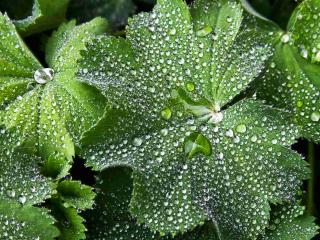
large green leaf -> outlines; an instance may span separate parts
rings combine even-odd
[[[293,115],[294,122],[302,128],[302,136],[310,140],[320,142],[320,103],[319,99],[320,95],[320,77],[319,73],[320,69],[319,59],[320,55],[320,25],[316,19],[320,17],[319,10],[320,8],[319,1],[310,0],[306,0],[298,7],[292,16],[288,26],[288,32],[285,33],[280,30],[274,36],[277,41],[274,57],[268,64],[268,68],[260,81],[257,81],[258,97],[265,99],[270,103],[282,108],[288,109]]]
[[[97,170],[119,165],[127,165],[133,169],[134,185],[130,207],[130,211],[140,224],[144,224],[153,231],[173,235],[191,230],[208,219],[212,221],[222,239],[255,239],[263,233],[269,221],[270,202],[274,203],[292,199],[302,180],[307,177],[306,165],[299,155],[289,149],[298,133],[297,128],[287,123],[290,119],[288,114],[264,105],[252,99],[239,101],[239,95],[263,69],[265,62],[271,54],[271,46],[267,44],[263,35],[243,23],[241,5],[231,1],[196,1],[190,8],[181,0],[159,0],[152,13],[141,13],[131,20],[127,29],[127,39],[108,37],[101,37],[89,44],[83,55],[79,72],[85,82],[100,89],[114,106],[83,140],[82,156]],[[117,117],[112,116],[111,112],[118,112]],[[99,140],[94,141],[93,135]]]
[[[59,235],[59,231],[53,225],[55,220],[49,215],[47,210],[33,207],[31,206],[24,206],[20,204],[13,201],[4,200],[0,199],[0,225],[1,223],[0,239],[7,239],[22,240],[31,239],[52,240]]]
[[[105,22],[99,19],[75,28],[73,23],[69,24],[67,30],[64,24],[61,28],[66,31],[72,31],[72,35],[59,31],[50,42],[49,53],[50,65],[58,68],[53,70],[44,68],[31,54],[18,35],[12,22],[4,15],[0,15],[1,42],[0,47],[0,123],[15,133],[18,139],[13,145],[38,155],[44,159],[44,172],[49,176],[65,175],[74,154],[74,143],[78,141],[85,130],[89,129],[103,114],[105,99],[97,90],[82,83],[75,76],[76,69],[74,63],[79,56],[79,51],[85,47],[83,42],[88,42],[92,37],[104,31]],[[58,45],[59,49],[54,47]],[[74,44],[73,48],[70,44]]]

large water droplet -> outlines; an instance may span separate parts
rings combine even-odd
[[[320,113],[318,112],[313,112],[311,115],[311,120],[315,122],[318,122],[320,119]]]
[[[15,197],[15,193],[16,194],[14,190],[8,189],[6,192],[7,196],[11,198]]]
[[[184,146],[184,151],[186,155],[190,158],[191,158],[196,154],[201,153],[207,156],[211,155],[212,151],[211,143],[210,142],[204,135],[200,133],[195,132],[193,133],[185,139]]]
[[[54,75],[54,70],[50,68],[44,68],[42,69],[38,69],[34,74],[34,79],[37,83],[41,84],[45,84],[53,79]]]
[[[282,42],[284,43],[288,43],[290,39],[290,36],[288,34],[284,34],[281,39]]]
[[[20,194],[18,201],[22,204],[26,203],[26,199],[27,200],[25,196],[21,195]]]
[[[239,133],[245,133],[246,131],[246,125],[242,124],[240,124],[236,127],[236,131]]]
[[[301,108],[303,105],[303,101],[299,100],[298,99],[297,103],[296,103],[298,108]]]
[[[190,82],[189,81],[186,85],[187,90],[190,92],[194,91],[195,87],[194,83]]]
[[[136,146],[141,146],[143,142],[144,141],[140,138],[135,138],[133,141],[133,145]]]
[[[166,108],[162,110],[161,113],[162,118],[167,119],[165,120],[169,120],[171,117],[172,113],[170,109],[168,108]]]

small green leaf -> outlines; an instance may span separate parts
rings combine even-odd
[[[94,193],[92,188],[88,186],[82,184],[78,181],[74,181],[64,180],[59,183],[57,189],[60,198],[63,202],[63,206],[67,208],[69,207],[73,207],[77,209],[81,209],[82,210],[91,208],[93,204],[93,200],[95,196],[95,193]]]
[[[14,20],[14,24],[15,24],[18,30],[23,36],[27,36],[36,33],[40,32],[54,28],[64,21],[67,7],[69,0],[57,0],[53,1],[47,0],[35,0],[31,2],[29,0],[26,4],[33,4],[32,11],[30,16],[26,16],[22,19],[18,19]],[[15,6],[14,12],[18,11],[19,7]]]
[[[0,199],[0,223],[1,227],[0,236],[1,239],[7,239],[22,240],[31,239],[52,240],[60,234],[57,228],[53,226],[55,220],[48,213],[48,211],[43,208],[38,208],[30,206],[24,206],[16,202],[8,200],[4,200]]]
[[[50,201],[50,207],[53,215],[57,221],[56,224],[57,228],[59,229],[61,234],[60,235],[57,239],[62,240],[81,240],[86,239],[86,237],[85,233],[86,229],[83,223],[84,219],[78,214],[77,210],[71,207],[65,207],[63,203],[58,199],[53,199],[51,200]]]

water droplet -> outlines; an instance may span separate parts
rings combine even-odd
[[[161,113],[162,118],[167,119],[165,120],[169,120],[171,118],[172,112],[169,108],[166,108],[162,110]]]
[[[227,20],[228,23],[231,23],[232,22],[232,18],[228,16],[226,20]]]
[[[258,141],[257,140],[257,136],[255,135],[251,137],[251,141],[254,142]]]
[[[311,115],[311,120],[315,122],[318,122],[320,119],[320,113],[318,112],[313,112]]]
[[[233,137],[234,135],[233,131],[230,129],[228,130],[227,130],[225,135],[228,137]]]
[[[281,39],[282,42],[284,43],[288,43],[290,39],[290,36],[288,34],[284,34]]]
[[[141,146],[143,141],[141,138],[135,138],[133,141],[133,145],[136,146]]]
[[[42,69],[38,69],[34,74],[34,79],[37,83],[41,84],[45,84],[53,79],[54,75],[54,70],[50,68],[44,68]]]
[[[223,119],[223,113],[221,112],[213,112],[210,114],[210,118],[208,122],[209,123],[217,124],[220,123]]]
[[[168,133],[168,129],[163,129],[159,132],[164,136],[166,136]]]
[[[273,62],[272,61],[270,67],[273,68],[277,67],[275,66],[277,65]]]
[[[174,28],[172,29],[170,29],[169,34],[171,35],[175,35],[176,33],[176,29]]]
[[[207,156],[211,155],[212,151],[211,143],[210,142],[204,135],[200,133],[195,132],[193,133],[185,139],[184,146],[184,151],[186,155],[190,158],[192,158],[195,154],[200,153],[201,153]]]
[[[303,102],[300,100],[298,100],[297,103],[296,103],[298,108],[301,108],[303,106]]]
[[[240,182],[243,178],[241,175],[238,175],[236,178],[236,180]]]
[[[187,90],[190,92],[194,91],[195,87],[194,83],[190,82],[189,81],[186,85]]]
[[[21,195],[21,197],[20,195],[18,201],[22,204],[24,204],[26,201],[27,200],[25,196]]]
[[[236,131],[239,133],[245,133],[246,131],[246,125],[242,124],[240,124],[236,127]]]
[[[302,49],[304,50],[301,50],[301,56],[306,59],[308,58],[308,51],[306,49]]]
[[[9,190],[6,191],[7,196],[11,198],[15,197],[15,193],[16,194],[14,190],[9,189]]]
[[[208,26],[204,27],[204,28],[197,31],[196,34],[197,36],[202,37],[206,36],[212,32],[213,31],[212,27]]]

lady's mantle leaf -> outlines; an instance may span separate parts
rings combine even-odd
[[[123,168],[112,168],[103,172],[102,172],[97,180],[98,181],[96,186],[98,193],[96,200],[96,204],[94,209],[86,212],[87,226],[88,230],[88,240],[109,240],[120,239],[143,240],[159,239],[158,235],[153,233],[143,225],[138,225],[134,219],[131,216],[129,212],[129,206],[132,189],[131,171]]]
[[[295,123],[302,127],[302,136],[319,143],[320,139],[320,89],[320,23],[315,19],[320,19],[320,6],[319,1],[310,0],[306,0],[298,7],[292,16],[288,26],[288,33],[283,33],[280,29],[275,36],[278,40],[274,57],[269,63],[266,73],[262,76],[262,80],[257,82],[258,88],[258,97],[265,99],[270,103],[282,108],[288,109],[293,113]]]
[[[94,192],[93,192],[91,187],[84,185],[80,184],[82,183],[78,181],[72,181],[64,180],[59,183],[57,189],[60,198],[64,203],[62,204],[66,207],[73,207],[78,209],[82,209],[82,210],[91,208],[93,204],[93,200],[95,196]]]
[[[53,225],[55,220],[50,216],[49,216],[47,211],[43,209],[37,208],[30,206],[23,206],[20,204],[13,201],[3,200],[0,199],[0,224],[1,228],[0,235],[0,239],[7,239],[22,240],[31,239],[52,240],[59,235],[59,231]]]
[[[57,221],[56,225],[60,232],[61,233],[57,239],[62,240],[81,240],[86,239],[85,233],[86,229],[83,223],[84,219],[78,214],[77,210],[72,207],[67,207],[59,200],[61,199],[51,199],[50,202],[50,207],[52,211],[52,215],[54,216]]]
[[[108,25],[105,19],[101,18],[96,18],[91,21],[87,23],[77,26],[75,21],[71,21],[68,23],[61,25],[59,29],[53,34],[52,38],[49,39],[46,50],[46,60],[49,66],[57,71],[63,71],[71,68],[75,68],[77,61],[80,57],[80,50],[85,49],[85,44],[91,40],[95,35],[100,34],[106,32]]]
[[[29,35],[54,28],[58,26],[62,22],[65,20],[65,16],[69,0],[54,0],[56,1],[48,0],[34,0],[32,10],[31,15],[23,19],[18,19],[13,21],[17,28],[20,33],[25,36]],[[20,7],[15,6],[16,9]],[[12,0],[10,4],[12,4]],[[33,3],[28,3],[31,4]]]
[[[320,22],[319,24],[320,16],[320,2],[316,0],[306,0],[298,6],[292,15],[288,24],[288,30],[291,35],[292,33],[292,40],[294,45],[298,47],[304,57],[310,60],[314,63],[320,63]]]
[[[274,207],[276,208],[272,212],[271,221],[265,236],[264,236],[259,239],[268,240],[289,240],[294,239],[305,240],[309,240],[313,238],[318,232],[319,227],[314,223],[314,217],[304,215],[304,207],[297,204],[291,203],[293,204],[287,204]]]
[[[263,232],[269,221],[270,202],[280,202],[292,198],[302,179],[307,177],[306,166],[299,155],[288,149],[299,131],[293,126],[287,125],[288,115],[249,99],[240,101],[238,96],[262,70],[265,62],[270,55],[271,47],[263,42],[264,37],[242,23],[241,6],[233,1],[196,1],[190,10],[182,0],[159,0],[153,12],[137,15],[130,21],[127,39],[102,37],[90,44],[84,52],[79,73],[84,81],[102,90],[115,107],[111,110],[122,112],[115,117],[108,113],[82,141],[88,145],[82,149],[82,156],[88,160],[88,164],[98,170],[117,165],[127,165],[133,168],[134,186],[129,210],[139,223],[146,225],[153,231],[174,235],[194,228],[208,219],[213,221],[222,239],[231,239],[236,236],[240,239],[255,239]],[[90,142],[95,134],[100,142]],[[101,133],[103,128],[105,136]]]
[[[89,41],[88,35],[94,36],[102,32],[104,21],[98,20],[77,27],[68,25],[66,31],[72,31],[73,35],[66,34],[55,34],[56,40],[50,40],[52,50],[58,45],[63,49],[55,54],[50,52],[51,59],[50,63],[58,69],[43,68],[25,46],[17,34],[13,25],[6,15],[0,15],[0,91],[0,123],[15,132],[18,139],[15,145],[37,154],[46,160],[44,168],[45,173],[51,176],[64,175],[68,168],[74,154],[74,142],[78,140],[84,131],[92,126],[103,114],[105,100],[96,90],[78,81],[74,74],[75,70],[73,62],[63,59],[69,57],[75,61],[80,50],[85,47],[82,41],[85,34],[85,41]],[[77,42],[73,38],[78,40],[78,44],[71,48],[68,44]],[[69,37],[65,40],[65,46],[60,43],[65,35]],[[60,67],[65,63],[64,68]]]
[[[39,164],[43,163],[39,157],[15,151],[8,147],[8,143],[15,141],[13,134],[6,133],[5,129],[1,128],[0,133],[0,200],[9,200],[19,202],[22,204],[31,205],[43,202],[47,198],[52,194],[52,190],[54,186],[50,179],[46,178],[41,174]]]

